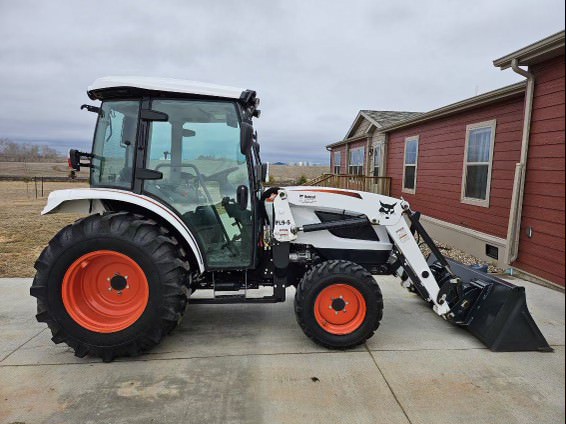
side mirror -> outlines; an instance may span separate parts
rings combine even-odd
[[[80,171],[81,166],[88,167],[93,167],[92,162],[92,158],[95,156],[91,153],[82,152],[75,149],[70,149],[68,156],[68,164],[70,169],[74,171]],[[89,162],[81,162],[81,158],[85,158],[89,160]]]
[[[240,148],[242,154],[246,154],[252,146],[253,142],[253,138],[254,132],[252,124],[245,122],[241,122],[241,131]]]
[[[267,183],[269,180],[269,162],[265,163],[262,163],[261,168],[261,178],[262,182]]]
[[[81,156],[79,151],[75,149],[70,149],[69,152],[68,158],[68,162],[69,168],[76,171],[80,171],[80,158]]]

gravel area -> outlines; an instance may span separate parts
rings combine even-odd
[[[466,265],[484,264],[488,264],[488,272],[493,273],[503,273],[504,270],[495,266],[495,262],[493,263],[489,263],[476,257],[469,254],[463,251],[452,247],[446,244],[439,242],[435,240],[435,244],[437,245],[439,249],[445,257],[458,261]],[[430,250],[426,244],[422,243],[420,245],[421,250],[426,257],[430,254]]]

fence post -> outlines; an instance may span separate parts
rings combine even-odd
[[[38,192],[37,181],[37,177],[35,177],[33,178],[34,182],[35,194],[35,199],[39,198],[38,197],[38,193],[37,190]]]
[[[41,180],[41,196],[43,199],[44,195],[44,178],[42,175]]]

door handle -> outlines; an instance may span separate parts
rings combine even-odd
[[[248,190],[247,186],[243,185],[241,185],[237,187],[236,196],[236,202],[240,208],[240,209],[244,210],[247,208],[248,202]]]

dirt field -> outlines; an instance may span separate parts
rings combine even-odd
[[[68,166],[65,162],[57,163],[34,163],[12,162],[0,162],[0,176],[36,177],[67,177],[69,170]],[[277,165],[270,165],[270,171],[275,183],[294,184],[303,176],[308,180],[318,176],[329,171],[329,166],[307,166],[301,167],[297,166]],[[76,175],[80,178],[88,176],[88,172],[81,172]]]
[[[270,174],[274,179],[276,183],[286,183],[297,182],[303,175],[308,180],[312,179],[324,173],[329,172],[329,166],[305,166],[305,167],[281,165],[270,165]]]
[[[49,163],[45,162],[35,163],[13,162],[0,162],[0,176],[42,177],[66,177],[69,171],[69,167],[65,161],[58,163]]]
[[[44,182],[44,198],[35,199],[34,184],[21,181],[0,181],[0,277],[30,277],[34,275],[33,265],[36,259],[49,240],[64,226],[79,218],[75,215],[59,214],[41,216],[40,213],[46,202],[47,196],[50,191],[67,188],[75,188],[87,186],[83,183]]]

